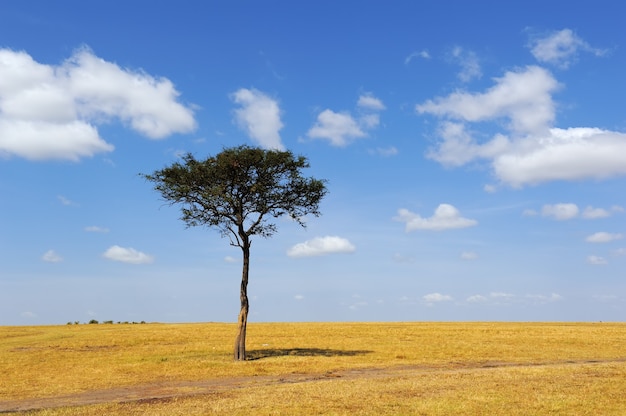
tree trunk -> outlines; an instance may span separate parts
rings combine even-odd
[[[238,361],[242,361],[246,360],[246,338],[247,318],[249,309],[249,305],[247,291],[249,268],[250,246],[246,238],[242,247],[243,255],[243,263],[242,278],[240,292],[240,297],[241,307],[238,319],[238,333],[235,341],[234,350],[234,359]]]

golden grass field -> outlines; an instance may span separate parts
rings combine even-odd
[[[310,414],[421,415],[626,415],[626,324],[618,323],[250,323],[248,329],[248,351],[250,360],[241,363],[231,360],[236,324],[208,323],[204,324],[114,324],[23,327],[0,327],[0,411],[9,414],[50,415],[305,415]]]

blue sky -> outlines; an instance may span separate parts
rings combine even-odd
[[[139,175],[165,167],[188,151],[201,158],[241,144],[291,150],[310,159],[309,175],[328,180],[329,193],[322,205],[322,217],[307,219],[307,229],[281,219],[274,238],[253,240],[250,277],[251,321],[410,321],[427,320],[622,321],[626,316],[626,113],[625,7],[619,2],[460,1],[174,2],[159,1],[105,2],[8,1],[0,5],[0,325],[49,324],[91,320],[183,322],[237,320],[241,253],[211,228],[185,229],[176,207],[168,207]]]

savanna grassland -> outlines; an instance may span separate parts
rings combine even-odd
[[[208,323],[204,324],[108,324],[25,327],[0,327],[0,411],[8,414],[51,415],[201,415],[220,414],[289,415],[293,414],[436,415],[462,414],[467,415],[626,415],[626,324],[616,323],[251,323],[248,327],[248,362],[236,362],[231,358],[236,324]]]

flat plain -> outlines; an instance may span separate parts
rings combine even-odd
[[[289,415],[293,414],[434,415],[485,415],[489,414],[524,415],[626,415],[626,323],[407,322],[381,323],[250,323],[248,329],[248,361],[236,362],[231,358],[236,324],[214,323],[190,324],[89,324],[56,326],[0,327],[0,412],[8,414],[53,415],[203,415],[220,414]]]

